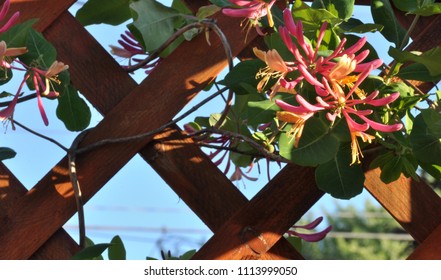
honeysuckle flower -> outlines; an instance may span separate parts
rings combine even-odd
[[[32,68],[30,73],[32,74],[32,81],[34,85],[36,92],[38,107],[44,123],[46,125],[50,124],[49,123],[47,116],[45,112],[42,100],[42,96],[50,98],[54,98],[58,97],[59,93],[53,88],[52,82],[59,84],[58,75],[61,72],[68,69],[68,65],[58,61],[54,61],[47,71],[36,68]],[[44,77],[44,82],[42,81]]]
[[[328,233],[332,230],[332,226],[329,226],[323,230],[318,232],[309,233],[301,232],[300,233],[298,229],[309,230],[313,230],[323,221],[323,217],[320,217],[308,224],[304,225],[295,225],[288,230],[287,233],[288,236],[296,236],[308,242],[317,242],[325,238]]]
[[[1,121],[5,121],[10,120],[12,125],[13,130],[14,129],[13,116],[18,99],[20,95],[21,91],[23,87],[30,75],[28,74],[27,74],[20,84],[20,85],[13,99],[5,109],[0,110],[0,119]]]
[[[16,48],[7,48],[7,45],[5,41],[0,41],[0,68],[11,68],[11,57],[15,57],[23,54],[27,52],[27,48],[26,47]]]
[[[306,121],[316,113],[311,111],[305,108],[291,105],[281,100],[277,99],[275,102],[283,111],[276,112],[276,118],[284,122],[291,123],[292,127],[288,133],[288,135],[294,139],[294,145],[297,149]]]
[[[375,137],[364,132],[370,128],[371,128],[377,131],[384,132],[394,132],[399,130],[403,127],[401,123],[391,124],[382,124],[372,120],[367,117],[373,113],[372,109],[357,110],[357,105],[385,106],[394,101],[399,97],[399,92],[393,93],[386,97],[375,99],[379,94],[378,90],[373,92],[365,98],[361,99],[356,99],[352,97],[352,93],[355,91],[355,87],[346,95],[342,95],[333,91],[330,87],[328,83],[324,81],[325,86],[330,95],[326,97],[316,96],[317,104],[312,105],[299,95],[296,96],[296,100],[300,104],[299,108],[313,113],[323,110],[327,110],[326,118],[333,124],[337,117],[344,117],[348,126],[351,136],[351,142],[352,160],[351,165],[355,163],[360,163],[360,156],[363,157],[360,146],[357,140],[357,136],[361,138],[363,142],[371,142]],[[355,116],[365,123],[360,124],[354,120],[352,116]]]
[[[278,50],[273,49],[265,52],[260,50],[254,47],[253,49],[254,54],[261,60],[266,63],[267,66],[259,70],[259,71],[256,75],[256,79],[261,79],[257,86],[257,89],[260,93],[265,88],[270,79],[277,79],[276,84],[272,87],[270,95],[269,95],[271,100],[277,91],[278,93],[280,86],[280,80],[284,78],[289,72],[293,70],[292,63],[285,62],[277,51]]]
[[[121,39],[118,40],[119,46],[110,45],[111,53],[116,56],[124,58],[129,60],[128,66],[123,66],[123,68],[127,68],[132,65],[132,61],[136,63],[141,62],[146,56],[147,58],[149,54],[144,51],[141,45],[136,40],[132,33],[126,30],[125,33],[120,35]],[[142,67],[145,69],[145,73],[149,75],[160,62],[160,58],[154,60],[150,63]]]
[[[10,18],[9,18],[4,25],[0,27],[0,33],[6,32],[10,28],[15,24],[20,14],[17,10]],[[10,5],[10,1],[8,0],[6,0],[2,6],[1,10],[0,11],[0,22],[4,20],[9,10]]]
[[[252,167],[250,167],[249,171],[247,171],[246,173],[238,166],[235,166],[235,170],[233,174],[230,176],[230,180],[234,182],[235,181],[239,181],[244,179],[242,178],[244,178],[251,181],[257,181],[258,179],[259,178],[252,177],[245,174],[248,173],[251,171]]]
[[[262,31],[259,26],[259,20],[263,17],[267,16],[269,26],[273,28],[274,23],[271,12],[271,8],[275,2],[275,0],[268,1],[260,0],[252,0],[248,1],[244,0],[229,0],[229,2],[239,7],[237,8],[226,8],[222,9],[223,14],[227,15],[227,16],[244,18],[248,19],[246,26],[249,26],[248,30],[254,26],[259,35],[264,35]]]
[[[304,39],[302,22],[298,21],[296,25],[289,9],[285,9],[283,13],[285,26],[279,27],[279,32],[283,41],[294,57],[295,68],[300,73],[299,77],[292,81],[282,79],[280,82],[281,86],[290,89],[295,88],[299,82],[304,80],[316,87],[318,94],[324,96],[328,94],[324,89],[322,78],[326,79],[332,86],[335,91],[340,91],[340,88],[346,86],[350,87],[357,79],[357,75],[350,76],[351,73],[358,73],[363,76],[369,72],[370,67],[377,68],[382,64],[382,60],[378,59],[367,63],[361,63],[368,55],[370,51],[366,50],[356,54],[364,45],[366,41],[365,36],[349,48],[345,49],[346,41],[344,37],[338,46],[329,56],[325,57],[318,54],[319,49],[327,28],[327,22],[324,22],[320,29],[316,43],[314,47]],[[292,36],[296,37],[296,41],[293,41]]]

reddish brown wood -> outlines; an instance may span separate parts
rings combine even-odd
[[[213,163],[200,149],[192,140],[184,136],[176,126],[174,128],[156,136],[154,140],[141,151],[140,154],[178,195],[201,219],[215,233],[234,213],[248,202],[246,198],[238,189]],[[269,252],[262,255],[261,258],[274,259],[302,259],[302,257],[285,239],[281,239]]]
[[[237,211],[194,256],[194,259],[256,259],[263,253],[267,252],[295,222],[297,222],[308,209],[318,201],[323,194],[315,185],[313,168],[308,168],[291,165],[287,165],[248,203]]]
[[[58,54],[58,59],[69,65],[69,70],[72,82],[75,86],[101,114],[106,114],[129,93],[136,88],[137,84],[110,55],[84,28],[69,12],[65,12],[58,18],[56,23],[44,32],[45,37],[52,43],[57,50]],[[69,41],[68,44],[61,34],[69,33]],[[120,36],[115,33],[115,41]]]
[[[422,181],[416,182],[403,176],[401,176],[398,180],[387,185],[382,182],[380,178],[381,171],[378,168],[365,173],[366,176],[365,187],[382,205],[403,227],[418,243],[423,242],[441,222],[441,198],[426,184]]]
[[[149,77],[111,110],[103,121],[85,137],[84,144],[89,144],[101,139],[111,138],[134,135],[151,130],[171,119],[201,89],[216,76],[226,65],[226,60],[224,52],[219,40],[213,35],[211,39],[211,47],[207,46],[203,35],[190,42],[186,42],[159,65]],[[0,229],[0,237],[6,246],[0,247],[0,258],[11,258],[16,259],[27,258],[49,238],[75,211],[75,207],[72,190],[66,168],[66,159],[62,159],[28,194],[18,201],[11,211],[15,213],[14,219],[9,221],[6,227]],[[119,145],[111,145],[80,156],[77,161],[79,179],[81,183],[84,197],[86,201],[94,194],[150,140],[146,139],[141,141]],[[244,48],[243,37],[235,31],[239,21],[223,17],[219,17],[218,23],[229,39],[235,56]],[[57,26],[60,30],[59,35],[70,33],[69,26]],[[29,229],[38,226],[41,230],[36,234],[30,234]],[[88,55],[87,51],[82,57],[87,60]],[[103,91],[103,98],[108,93]],[[105,85],[104,81],[97,81]],[[51,213],[50,217],[45,213]]]
[[[20,14],[20,23],[30,19],[38,19],[34,26],[37,30],[42,31],[46,29],[54,20],[58,18],[60,14],[67,10],[70,6],[76,2],[75,0],[11,0],[11,4],[9,12],[9,15],[19,10]],[[68,33],[64,34],[67,35]]]
[[[423,243],[419,245],[416,249],[408,258],[410,260],[441,260],[441,223],[424,241]]]
[[[26,194],[27,190],[15,176],[10,171],[4,164],[0,162],[0,221],[2,221],[2,225],[6,221],[14,217],[14,213],[10,211],[12,205],[22,196]],[[33,259],[68,259],[75,253],[79,251],[79,248],[77,244],[70,236],[67,232],[62,229],[60,229],[36,252],[30,257]]]

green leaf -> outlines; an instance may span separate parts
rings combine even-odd
[[[178,258],[181,260],[190,260],[196,252],[196,250],[194,249],[192,250],[190,250],[186,252]]]
[[[204,6],[200,7],[196,15],[198,17],[196,18],[202,19],[207,18],[215,14],[221,10],[221,8],[215,5],[207,5],[209,6]]]
[[[392,7],[389,0],[371,0],[371,10],[374,21],[377,24],[383,25],[385,27],[381,30],[381,34],[390,42],[395,43],[396,47],[407,44],[407,42],[403,42],[406,34],[406,30],[402,27],[396,18]]]
[[[71,86],[67,85],[64,91],[60,93],[60,95],[58,98],[58,105],[56,111],[57,116],[64,124],[68,130],[73,131],[80,131],[84,129],[89,125],[91,118],[91,114],[90,109],[86,103],[78,94],[77,90]]]
[[[431,133],[437,137],[441,137],[441,113],[437,112],[436,110],[430,109],[426,109],[421,111],[424,121],[427,125],[427,127]]]
[[[296,0],[292,8],[292,12],[294,20],[301,20],[305,31],[314,31],[320,28],[324,21],[329,21],[332,25],[336,25],[342,22],[342,20],[332,13],[324,9],[315,9],[305,4],[300,0]]]
[[[382,25],[370,23],[366,24],[359,20],[354,18],[350,18],[349,20],[340,24],[339,27],[345,31],[345,33],[357,33],[361,34],[369,32],[375,32],[380,31],[384,28],[383,27]]]
[[[290,236],[286,238],[287,240],[297,251],[302,252],[302,239],[298,237],[294,236]]]
[[[75,16],[78,21],[85,26],[93,24],[101,24],[101,23],[113,25],[118,25],[123,23],[131,18],[131,12],[129,6],[130,0],[89,0],[78,10]]]
[[[427,123],[425,121],[423,114],[419,114],[414,121],[413,130],[411,131],[410,138],[413,148],[413,152],[415,156],[420,162],[430,164],[441,165],[441,135],[433,133],[429,128]]]
[[[154,0],[133,0],[129,6],[132,11],[134,22],[128,25],[129,29],[142,45],[147,52],[151,52],[157,49],[168,39],[174,34],[176,28],[183,20],[182,15],[174,9],[166,6]]]
[[[430,72],[429,71],[425,65],[420,63],[413,63],[403,68],[403,66],[396,75],[402,79],[409,80],[416,80],[426,82],[438,82],[441,78],[441,74],[436,76],[431,76]]]
[[[32,19],[22,23],[13,25],[9,30],[5,32],[0,34],[0,41],[5,41],[7,45],[8,48],[21,47],[25,47],[27,42],[28,35],[31,29],[32,29],[32,25],[37,21],[36,19]]]
[[[262,68],[266,66],[265,63],[258,59],[253,60],[249,60],[243,61],[238,64],[234,67],[232,71],[230,71],[220,83],[228,87],[232,90],[237,94],[248,94],[250,88],[242,86],[245,84],[249,85],[254,88],[257,88],[258,81],[255,76],[257,72]]]
[[[400,10],[405,12],[409,12],[417,9],[418,7],[418,1],[414,0],[392,0],[393,3],[396,8]]]
[[[280,155],[296,164],[304,166],[315,166],[327,162],[333,158],[334,158],[338,150],[339,144],[338,138],[333,134],[329,133],[329,125],[322,120],[317,118],[312,118],[307,121],[303,130],[303,133],[299,142],[298,148],[294,148],[294,140],[288,135],[292,125],[287,125],[285,132],[281,134],[279,142],[280,150]]]
[[[252,126],[256,127],[258,125],[272,121],[275,117],[276,113],[274,112],[279,111],[280,111],[280,108],[276,105],[274,101],[269,100],[265,100],[263,101],[249,102],[248,105],[249,106],[248,111],[250,118],[249,118],[247,123]]]
[[[230,158],[236,166],[243,167],[249,167],[253,161],[253,157],[249,155],[247,155],[240,153],[231,152],[230,154]],[[253,147],[250,146],[250,144],[244,142],[240,142],[240,143],[234,146],[238,151],[246,153],[252,153],[256,151]]]
[[[210,0],[210,2],[219,7],[228,7],[232,6],[232,3],[227,0]]]
[[[402,157],[400,156],[394,156],[387,162],[382,166],[380,166],[381,170],[381,173],[380,177],[383,182],[387,184],[397,180],[400,176],[402,172],[403,168],[403,164]]]
[[[9,82],[13,77],[13,71],[9,68],[5,69],[0,69],[0,85],[3,85]],[[1,98],[6,97],[8,96],[2,95]],[[3,92],[4,94],[4,91]]]
[[[432,164],[422,163],[420,161],[419,165],[420,163],[421,168],[425,169],[423,170],[425,171],[434,178],[440,181],[441,181],[441,167],[440,165],[436,165]]]
[[[44,68],[49,68],[56,59],[57,54],[56,50],[52,44],[44,38],[42,34],[32,29],[29,32],[26,45],[28,49],[28,52],[20,57],[20,60],[29,65],[37,63],[39,65]]]
[[[343,145],[336,155],[329,161],[318,166],[315,171],[315,178],[318,187],[325,192],[336,198],[343,199],[349,199],[356,196],[362,192],[364,185],[365,177],[361,165],[350,165],[351,161],[351,150],[349,145]]]
[[[82,250],[75,255],[70,259],[74,260],[91,260],[95,259],[100,258],[103,252],[111,246],[111,243],[101,243],[103,244],[98,244],[87,247]]]
[[[5,147],[0,147],[0,161],[2,161],[8,159],[14,158],[16,156],[16,152],[13,150],[9,148]]]
[[[422,16],[430,16],[434,15],[441,14],[441,3],[433,3],[429,5],[425,5],[413,11],[410,12],[413,14],[414,14]]]
[[[108,246],[108,256],[109,260],[125,260],[126,258],[126,252],[125,247],[121,238],[117,235],[112,238],[109,248]]]
[[[341,19],[346,20],[350,18],[352,16],[354,7],[355,0],[314,0],[311,6],[312,7],[317,9],[322,8],[324,8],[333,14]],[[324,5],[325,7],[322,6]]]
[[[404,51],[400,51],[394,48],[390,48],[388,52],[390,56],[391,56],[395,59],[400,62],[404,62],[411,61],[423,64],[429,71],[430,75],[434,77],[441,75],[441,47],[435,47],[419,55],[409,52]]]

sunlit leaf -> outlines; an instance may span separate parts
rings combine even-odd
[[[127,27],[143,46],[146,51],[151,52],[157,49],[168,39],[174,34],[176,28],[183,19],[181,13],[154,0],[138,0],[130,2],[130,9],[132,10],[134,22]]]
[[[390,48],[388,53],[395,59],[400,62],[404,62],[411,61],[423,64],[429,71],[430,75],[433,77],[438,77],[441,73],[441,47],[435,47],[419,55],[409,52],[404,51],[400,51],[394,48]]]
[[[311,6],[314,8],[324,8],[333,14],[341,19],[347,20],[351,17],[353,13],[355,0],[314,0]]]

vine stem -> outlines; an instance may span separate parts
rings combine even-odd
[[[413,32],[414,28],[415,28],[418,21],[420,17],[419,15],[416,15],[412,22],[403,39],[400,46],[399,45],[399,50],[401,51],[405,48],[406,44],[407,41],[409,40],[411,32]],[[396,60],[394,60],[391,65],[390,68],[390,69],[386,76],[386,80],[388,80],[390,79],[392,74],[395,70],[395,69],[398,64]]]
[[[37,97],[37,94],[35,93],[31,94],[30,94],[23,97],[21,97],[17,99],[17,103],[21,103],[26,101],[31,100]],[[8,101],[6,102],[0,102],[0,107],[5,107],[9,106],[9,104],[13,101]]]
[[[223,88],[209,96],[180,116],[165,124],[156,129],[152,130],[148,132],[132,136],[124,137],[120,138],[106,139],[102,140],[81,148],[76,149],[76,154],[79,154],[87,152],[108,144],[113,144],[122,143],[139,140],[149,137],[161,132],[168,127],[175,124],[191,114],[197,110],[215,97],[219,95],[227,90],[227,88]]]
[[[278,162],[291,163],[293,163],[292,162],[284,158],[279,155],[272,153],[267,150],[261,145],[250,138],[241,134],[232,132],[230,131],[221,130],[213,127],[214,128],[208,128],[202,129],[189,135],[189,137],[199,136],[200,135],[208,133],[213,134],[218,134],[226,136],[232,138],[240,139],[249,144],[259,152],[259,154],[266,158],[269,158]]]
[[[13,121],[11,118],[11,123],[12,123],[31,133],[56,145],[66,152],[70,151],[69,150],[69,149],[54,139],[46,136],[35,131],[22,124],[14,119]]]
[[[69,175],[74,192],[77,210],[78,215],[79,229],[79,245],[81,248],[85,248],[86,236],[85,218],[84,211],[84,205],[82,197],[82,194],[77,174],[76,167],[76,158],[78,146],[84,138],[87,133],[90,129],[85,130],[78,135],[73,142],[68,152]]]
[[[132,66],[126,68],[126,71],[132,72],[141,68],[160,56],[161,53],[168,47],[178,38],[183,34],[188,31],[194,28],[203,28],[208,35],[208,31],[213,30],[219,38],[224,48],[228,63],[230,72],[234,68],[232,51],[229,43],[225,35],[216,23],[216,21],[211,19],[206,19],[186,25],[178,30],[156,50],[152,53],[146,58],[138,63]],[[233,91],[229,89],[226,105],[221,116],[214,126],[215,128],[219,128],[225,120],[230,110],[232,104],[233,98]],[[207,35],[207,42],[210,46],[210,43]]]

